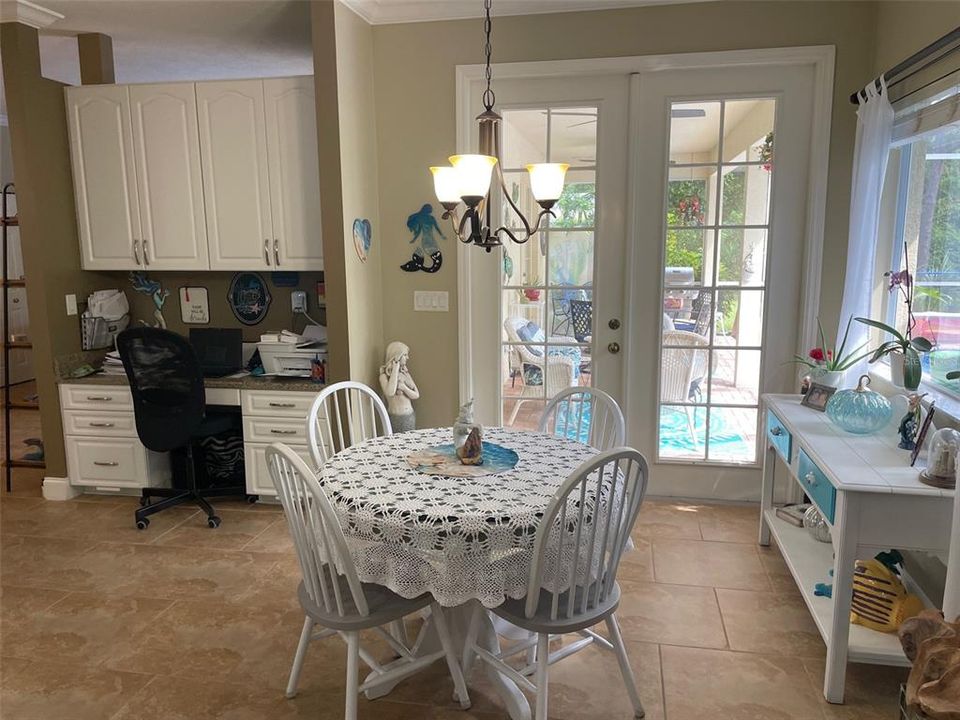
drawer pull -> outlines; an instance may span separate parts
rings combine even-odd
[[[269,407],[284,408],[293,408],[296,406],[295,403],[283,402],[269,402]]]
[[[808,485],[812,486],[816,485],[816,478],[815,474],[811,471],[804,476],[804,480]]]
[[[777,426],[775,427],[770,430],[772,436],[778,436],[778,437],[783,435],[783,430],[781,427]]]
[[[90,422],[87,424],[91,427],[104,428],[110,428],[115,427],[115,424],[111,422]]]
[[[119,465],[119,463],[115,461],[94,461],[94,465],[106,467],[115,467]]]
[[[295,435],[299,431],[293,430],[286,430],[270,429],[270,433],[278,435]]]
[[[103,402],[112,401],[113,398],[109,396],[88,396],[85,398],[89,401],[101,401]]]

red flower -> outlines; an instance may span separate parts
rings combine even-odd
[[[808,354],[810,358],[817,362],[823,362],[825,359],[825,355],[823,349],[816,347],[811,349]]]

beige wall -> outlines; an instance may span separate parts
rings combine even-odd
[[[0,125],[0,186],[13,181],[13,167],[11,143],[9,129],[8,125]]]
[[[444,266],[438,274],[404,273],[397,267],[410,256],[405,218],[425,202],[435,202],[427,166],[442,163],[455,149],[455,65],[482,62],[482,23],[478,20],[375,26],[374,45],[380,174],[380,213],[382,222],[384,325],[388,339],[403,339],[412,347],[411,371],[421,381],[422,397],[417,406],[420,426],[448,424],[455,415],[458,398],[456,239],[449,237],[442,244]],[[609,11],[499,18],[494,20],[494,63],[828,44],[837,48],[821,304],[821,315],[827,327],[837,323],[844,267],[855,118],[846,99],[853,88],[865,84],[873,73],[875,4],[862,2],[718,2]],[[413,313],[412,294],[415,289],[449,291],[451,308],[449,313]],[[650,288],[650,304],[656,304],[656,288]]]
[[[876,35],[876,46],[873,69],[877,76],[960,25],[960,3],[955,0],[913,1],[891,1],[877,2]]]

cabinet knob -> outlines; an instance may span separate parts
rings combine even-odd
[[[816,484],[816,477],[812,471],[807,473],[804,477],[805,482],[809,485],[812,486]]]
[[[778,426],[771,429],[771,435],[780,437],[779,436],[783,435],[783,429]]]

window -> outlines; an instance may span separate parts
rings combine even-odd
[[[887,201],[896,203],[893,226],[889,268],[900,271],[904,263],[904,247],[914,281],[914,337],[926,337],[934,346],[934,350],[922,358],[925,380],[952,394],[960,395],[960,382],[946,380],[945,373],[960,368],[960,122],[954,122],[903,143],[893,150],[888,178],[896,180],[894,186],[886,195]],[[883,312],[888,322],[902,331],[907,322],[905,305],[896,294],[884,293]]]

